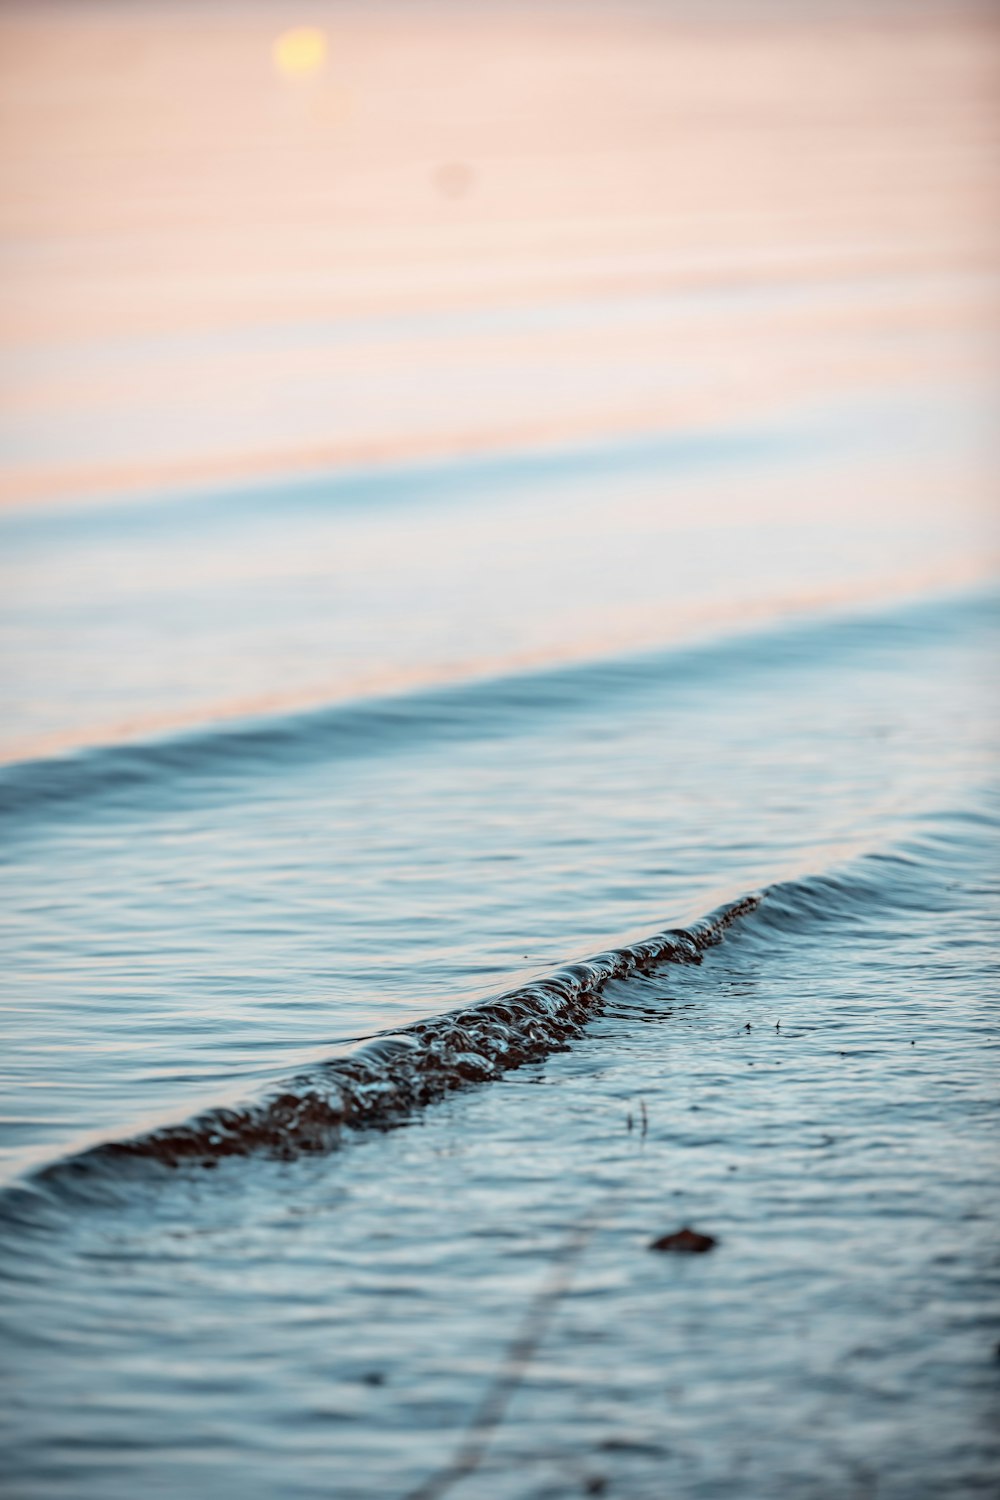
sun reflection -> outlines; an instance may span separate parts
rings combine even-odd
[[[307,76],[318,72],[324,67],[327,53],[327,41],[323,31],[314,27],[298,27],[284,31],[276,37],[272,45],[272,58],[277,71],[284,76],[291,78]]]

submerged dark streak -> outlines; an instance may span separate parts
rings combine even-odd
[[[342,1128],[387,1128],[457,1088],[498,1078],[504,1073],[566,1049],[600,1009],[602,991],[610,981],[649,971],[664,963],[699,963],[704,950],[718,943],[729,925],[757,908],[762,898],[753,894],[732,903],[689,928],[668,931],[557,970],[545,978],[477,1004],[372,1039],[349,1054],[291,1080],[285,1088],[262,1101],[233,1109],[213,1109],[186,1123],[166,1127],[129,1139],[104,1143],[38,1170],[33,1181],[52,1185],[101,1172],[128,1161],[147,1160],[172,1168],[187,1163],[211,1167],[224,1158],[263,1153],[282,1160],[335,1148]]]

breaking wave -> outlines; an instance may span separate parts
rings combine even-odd
[[[1000,801],[985,788],[972,810],[926,818],[915,836],[885,851],[868,853],[838,869],[779,882],[722,906],[688,927],[670,929],[569,965],[489,999],[358,1041],[353,1047],[296,1074],[258,1100],[231,1107],[213,1107],[187,1121],[96,1144],[36,1169],[21,1186],[6,1189],[7,1208],[25,1187],[50,1189],[74,1197],[145,1168],[214,1167],[227,1158],[260,1155],[283,1161],[336,1148],[345,1130],[391,1128],[455,1090],[496,1079],[509,1071],[568,1049],[605,1005],[604,992],[612,981],[651,975],[662,966],[699,964],[705,951],[721,942],[728,929],[740,923],[741,941],[766,951],[795,937],[814,937],[817,924],[847,923],[858,937],[878,940],[895,913],[909,919],[919,910],[942,923],[961,886],[960,872],[978,867],[993,887],[992,844],[1000,823]]]
[[[223,1158],[263,1153],[282,1160],[334,1148],[344,1128],[387,1128],[457,1088],[498,1078],[506,1072],[566,1049],[600,1009],[602,993],[610,981],[648,973],[666,963],[696,964],[734,922],[756,910],[762,897],[752,894],[723,907],[688,928],[670,930],[559,969],[542,978],[482,1002],[366,1040],[351,1051],[300,1074],[261,1101],[234,1108],[214,1108],[185,1123],[165,1126],[127,1139],[105,1142],[41,1168],[33,1174],[33,1183],[67,1188],[128,1162],[153,1162],[172,1169],[186,1163],[212,1168]]]

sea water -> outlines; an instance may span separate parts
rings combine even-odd
[[[997,1071],[996,24],[985,11],[930,1],[436,3],[314,4],[298,19],[286,3],[32,4],[0,7],[0,387],[0,1289],[2,1482],[15,1500],[571,1500],[964,1500],[995,1493],[998,1478]],[[303,21],[314,68],[288,67],[288,29]],[[687,1227],[703,1253],[653,1249]]]
[[[0,797],[5,953],[2,1240],[8,1481],[18,1497],[490,1495],[909,1497],[986,1494],[997,1472],[996,1123],[996,596],[967,524],[913,497],[961,451],[969,405],[907,394],[694,437],[606,443],[9,515],[3,519],[8,706]],[[711,1253],[677,1257],[648,1247],[685,1224],[717,1240]]]

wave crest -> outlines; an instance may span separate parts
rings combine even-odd
[[[129,1139],[105,1142],[36,1171],[34,1182],[67,1186],[131,1160],[153,1162],[172,1169],[187,1163],[213,1168],[223,1158],[261,1153],[283,1160],[334,1148],[344,1128],[388,1128],[455,1089],[497,1078],[506,1072],[566,1049],[600,1008],[602,991],[610,981],[649,971],[664,963],[699,963],[704,950],[718,943],[728,926],[758,908],[761,896],[753,894],[727,905],[687,929],[673,929],[556,970],[544,978],[485,1001],[363,1042],[349,1053],[294,1078],[273,1095],[238,1108],[214,1108],[184,1123],[159,1128]]]

